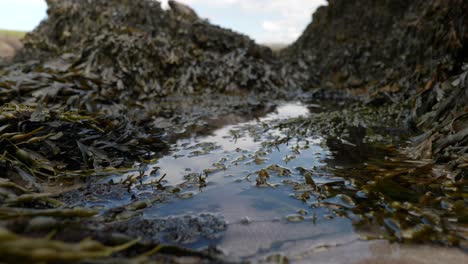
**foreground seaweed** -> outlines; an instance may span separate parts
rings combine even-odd
[[[132,126],[131,122],[121,117],[82,115],[77,112],[70,112],[49,110],[18,105],[4,105],[1,109],[1,138],[0,143],[3,149],[1,165],[5,173],[19,168],[31,178],[51,180],[55,177],[66,176],[66,170],[101,169],[111,167],[120,167],[124,165],[130,166],[133,160],[150,156],[150,151],[156,152],[162,150],[165,146],[157,132],[153,132],[152,137],[139,127]]]
[[[48,239],[31,239],[18,236],[4,229],[0,229],[0,239],[2,259],[6,261],[28,261],[49,263],[54,262],[69,263],[88,259],[108,257],[112,255],[113,253],[124,250],[134,245],[138,241],[134,241],[115,247],[107,247],[97,242],[90,240],[85,240],[77,244],[69,244]]]

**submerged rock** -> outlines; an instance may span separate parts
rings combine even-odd
[[[112,230],[121,232],[132,237],[140,237],[146,240],[167,243],[189,244],[194,243],[202,239],[215,240],[221,238],[224,232],[227,228],[227,225],[222,216],[213,214],[203,213],[204,214],[194,215],[172,216],[165,218],[147,219],[135,218],[128,221],[114,223],[107,226]]]

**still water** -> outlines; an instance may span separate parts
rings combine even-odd
[[[464,262],[467,255],[455,249],[439,248],[435,252],[432,246],[417,246],[394,244],[381,240],[367,241],[369,235],[376,237],[373,227],[358,231],[353,224],[354,214],[337,214],[336,208],[353,208],[355,204],[352,198],[366,200],[365,194],[355,188],[351,181],[334,173],[337,169],[346,175],[346,167],[360,166],[368,160],[374,158],[384,158],[385,154],[364,146],[359,146],[358,151],[337,151],[336,144],[347,146],[348,142],[326,142],[324,135],[289,137],[289,130],[280,125],[299,117],[306,117],[328,109],[319,105],[295,102],[280,104],[274,111],[260,118],[241,123],[226,125],[208,134],[201,135],[196,133],[172,144],[169,154],[142,168],[145,173],[141,184],[159,184],[174,191],[176,198],[160,203],[156,203],[144,210],[143,217],[147,219],[161,219],[181,216],[205,214],[215,215],[227,223],[225,230],[213,239],[200,239],[182,244],[182,246],[195,249],[202,249],[212,246],[236,260],[263,260],[273,261],[279,253],[295,263],[309,263],[314,260],[323,263],[341,263],[345,256],[352,262],[371,261],[391,261],[388,263],[420,263]],[[337,189],[336,195],[321,196],[316,188]],[[123,181],[128,175],[113,178],[114,182]],[[341,189],[345,190],[350,196],[340,193]],[[112,201],[113,205],[118,205],[118,201]],[[119,202],[128,203],[128,199]]]
[[[273,113],[257,120],[224,127],[215,131],[211,135],[180,140],[174,145],[172,154],[159,160],[154,166],[159,167],[158,176],[166,174],[171,176],[167,178],[168,183],[173,185],[182,184],[195,176],[206,178],[204,187],[187,191],[194,195],[190,198],[165,204],[147,213],[148,217],[155,216],[165,216],[205,212],[220,214],[226,220],[228,227],[226,233],[220,240],[212,243],[229,254],[245,257],[254,256],[271,251],[280,251],[296,248],[307,240],[319,245],[338,238],[342,241],[350,241],[357,238],[349,221],[342,218],[330,219],[323,219],[329,212],[323,209],[311,209],[310,204],[301,201],[293,196],[293,191],[286,181],[304,182],[304,178],[296,168],[315,169],[325,166],[324,160],[329,158],[331,154],[324,145],[320,137],[293,139],[286,143],[271,147],[261,144],[283,136],[284,132],[273,126],[277,121],[310,115],[309,107],[300,103],[290,103],[279,106]],[[271,166],[279,167],[284,173],[269,169],[268,185],[258,187],[256,179],[259,171]],[[334,176],[315,177],[317,183],[337,180]]]

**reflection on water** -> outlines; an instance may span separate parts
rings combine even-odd
[[[412,163],[396,163],[392,165],[386,149],[363,143],[364,132],[362,127],[349,129],[350,136],[347,142],[330,138],[326,140],[319,135],[311,136],[290,132],[291,127],[283,126],[284,121],[302,116],[311,116],[320,111],[323,107],[298,103],[288,103],[280,106],[273,112],[255,120],[225,126],[202,136],[194,132],[191,137],[179,140],[172,145],[170,153],[155,162],[144,167],[142,183],[157,183],[173,193],[178,199],[170,199],[166,202],[157,202],[143,212],[145,218],[152,219],[208,213],[222,217],[227,224],[227,228],[223,234],[215,239],[201,239],[182,246],[199,249],[214,245],[228,255],[237,259],[258,260],[273,254],[284,254],[296,263],[309,263],[309,259],[321,263],[341,263],[345,256],[349,256],[349,263],[358,262],[386,252],[382,241],[361,241],[363,235],[382,235],[382,226],[367,225],[357,231],[357,224],[364,216],[385,211],[381,198],[369,198],[361,187],[373,183],[374,176],[369,172],[380,172],[386,167],[413,167]],[[417,255],[429,250],[422,248],[413,252],[411,247],[398,245],[392,248],[403,252],[400,257],[391,254],[388,258],[391,263],[395,260],[405,262],[409,251]],[[382,192],[390,197],[406,195],[408,188],[385,182],[385,188]],[[130,196],[121,201],[113,200],[114,206],[130,202]],[[455,258],[463,258],[463,253],[451,252]],[[115,177],[114,181],[125,180],[128,175]],[[448,260],[443,257],[435,257],[431,260]]]
[[[205,169],[206,170],[223,168],[222,172],[211,174],[209,178],[211,182],[226,183],[226,176],[231,176],[235,178],[236,175],[244,177],[243,173],[257,169],[263,168],[263,166],[255,166],[252,162],[256,151],[262,150],[262,142],[273,139],[282,133],[277,129],[266,129],[266,125],[271,121],[291,118],[308,115],[309,111],[307,107],[300,103],[289,103],[280,106],[273,112],[262,118],[252,121],[234,125],[229,125],[215,131],[211,135],[200,137],[194,136],[188,139],[179,140],[172,148],[173,152],[169,155],[159,160],[152,168],[156,167],[160,167],[158,175],[168,174],[167,180],[171,184],[179,184],[183,182],[186,175],[196,173],[204,174]],[[306,159],[310,162],[316,162],[327,155],[320,146],[320,139],[309,139],[315,144],[301,155],[301,161]],[[286,154],[292,154],[290,147],[283,145],[278,149],[271,151],[270,155],[265,158],[271,160],[266,164],[273,164],[286,163],[282,160]],[[303,166],[294,161],[289,164],[292,168],[292,165]],[[223,177],[218,177],[221,173]]]
[[[172,148],[171,154],[162,158],[150,167],[148,171],[158,170],[148,181],[159,179],[163,175],[167,175],[164,179],[166,185],[179,186],[201,177],[205,178],[202,188],[193,187],[189,191],[195,194],[191,199],[179,200],[156,206],[146,212],[147,218],[205,212],[221,214],[229,225],[222,239],[213,243],[228,254],[238,257],[248,257],[259,256],[273,252],[289,251],[298,243],[316,245],[344,239],[350,241],[357,239],[350,221],[343,218],[330,219],[328,209],[311,207],[313,200],[306,202],[301,201],[294,196],[291,186],[296,182],[305,182],[300,169],[318,170],[325,165],[324,161],[330,156],[329,150],[323,146],[322,138],[317,137],[294,139],[270,147],[264,142],[273,142],[277,139],[285,136],[287,132],[275,127],[280,120],[310,115],[309,107],[300,103],[289,103],[280,106],[273,112],[259,119],[234,125],[229,125],[215,131],[210,135],[179,140]],[[259,171],[269,167],[268,186],[257,187],[256,179]],[[335,178],[326,176],[320,177],[314,176],[316,183],[334,182]],[[193,245],[193,247],[204,247],[206,243]]]

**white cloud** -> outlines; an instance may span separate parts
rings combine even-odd
[[[261,25],[256,25],[262,29],[260,35],[256,36],[252,36],[260,42],[289,43],[298,38],[307,24],[311,21],[311,15],[319,6],[328,4],[326,0],[178,0],[195,8],[201,5],[216,8],[231,8],[236,11],[251,16],[260,15],[269,19],[262,21]],[[167,0],[163,0],[163,5],[167,5]]]
[[[276,31],[281,30],[281,26],[277,23],[273,21],[264,21],[262,24],[262,28],[263,28],[268,31]]]

